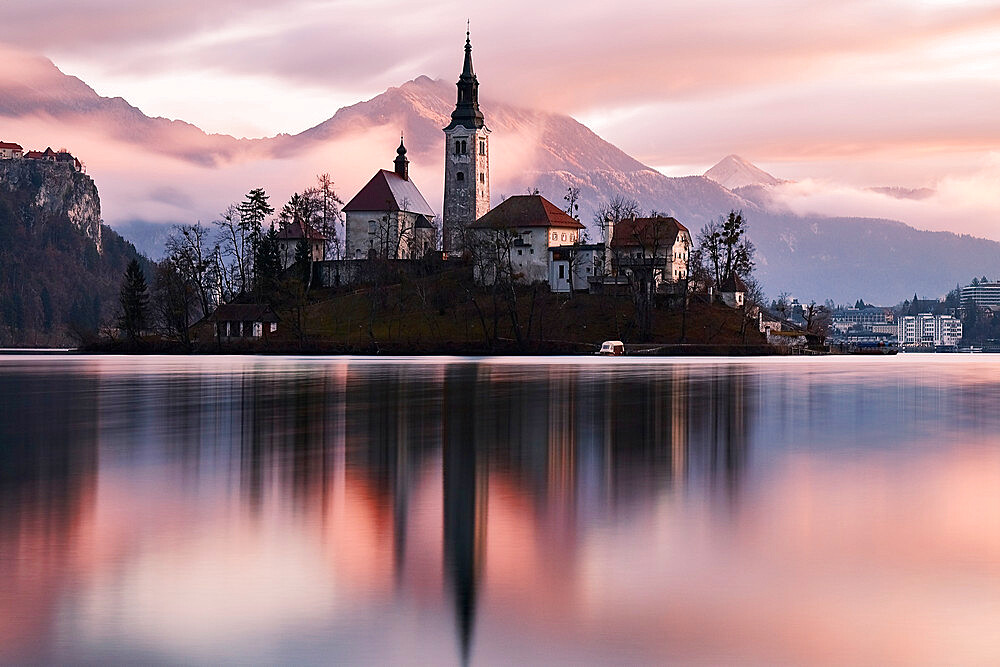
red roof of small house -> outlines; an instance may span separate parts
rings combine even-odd
[[[657,248],[669,248],[675,243],[677,236],[680,232],[688,232],[687,228],[673,217],[658,216],[653,218],[638,218],[621,221],[615,225],[611,244],[611,248],[630,247],[644,247],[650,250]]]
[[[406,212],[419,214],[434,218],[434,213],[412,181],[401,177],[393,171],[379,170],[365,186],[342,209],[346,212]]]
[[[266,304],[221,304],[216,310],[207,320],[212,321],[242,321],[265,322],[278,322],[280,319],[270,306]]]
[[[743,280],[737,275],[731,275],[731,276],[723,280],[719,289],[723,292],[747,292],[747,287]]]
[[[278,230],[276,235],[278,239],[299,239],[306,238],[313,241],[326,241],[326,237],[312,226],[305,222],[300,220],[289,224]]]
[[[44,157],[43,153],[39,151],[33,150],[28,152],[24,154],[24,157],[32,159],[40,159]]]
[[[4,149],[23,150],[21,146],[15,143],[5,142],[0,142],[0,149]]]
[[[469,228],[490,229],[526,227],[552,227],[576,229],[583,229],[585,226],[540,195],[516,195],[508,198],[470,225]]]

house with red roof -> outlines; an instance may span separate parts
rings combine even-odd
[[[688,278],[688,265],[692,243],[690,232],[686,227],[674,218],[665,216],[647,217],[621,221],[614,227],[610,245],[610,260],[612,272],[644,281],[655,289],[662,289],[667,286],[679,284]]]
[[[343,208],[345,216],[345,256],[351,259],[375,257],[386,259],[408,259],[419,258],[436,249],[436,231],[433,223],[435,214],[409,176],[406,149],[401,138],[393,171],[379,170],[372,178]]]
[[[563,253],[553,254],[556,249],[564,250],[579,244],[584,225],[540,195],[516,195],[508,198],[467,227],[469,238],[464,245],[471,249],[480,281],[490,282],[494,279],[493,270],[497,267],[509,269],[517,280],[530,283],[540,281],[549,282],[553,291],[568,291],[572,259]]]
[[[300,242],[305,239],[309,246],[311,260],[315,262],[324,260],[327,237],[303,220],[296,219],[282,226],[276,233],[277,239],[281,254],[282,269],[292,265],[296,260],[297,249]]]
[[[26,159],[45,161],[60,164],[64,164],[76,171],[83,171],[83,166],[81,162],[70,153],[64,149],[55,152],[50,146],[44,151],[29,151],[22,156]]]
[[[19,145],[15,143],[0,141],[0,159],[15,159],[23,157],[23,148]]]

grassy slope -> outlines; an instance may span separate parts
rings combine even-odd
[[[303,318],[307,348],[414,353],[460,351],[586,351],[597,348],[603,340],[614,339],[636,342],[633,305],[630,298],[584,294],[566,295],[551,294],[545,286],[525,287],[518,293],[518,311],[524,345],[517,346],[506,303],[499,300],[494,323],[494,300],[489,290],[472,287],[468,269],[456,268],[429,277],[403,279],[386,287],[349,290],[312,290]],[[740,312],[693,301],[687,319],[686,343],[708,345],[741,345]],[[676,344],[681,342],[682,315],[679,311],[654,310],[652,344]],[[270,345],[297,344],[293,312],[284,311],[279,335]],[[747,330],[747,344],[760,344],[764,340],[752,325]],[[498,343],[490,344],[496,326]]]

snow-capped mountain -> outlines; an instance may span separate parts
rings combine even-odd
[[[702,175],[730,190],[750,186],[774,186],[783,182],[759,168],[753,164],[737,155],[728,155]]]

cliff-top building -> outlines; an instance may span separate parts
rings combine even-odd
[[[473,68],[470,36],[467,32],[463,70],[457,83],[457,104],[451,116],[451,123],[443,130],[446,135],[443,212],[443,249],[446,254],[460,250],[462,230],[487,213],[490,207],[489,149],[489,130],[479,107],[478,94],[478,81]]]

